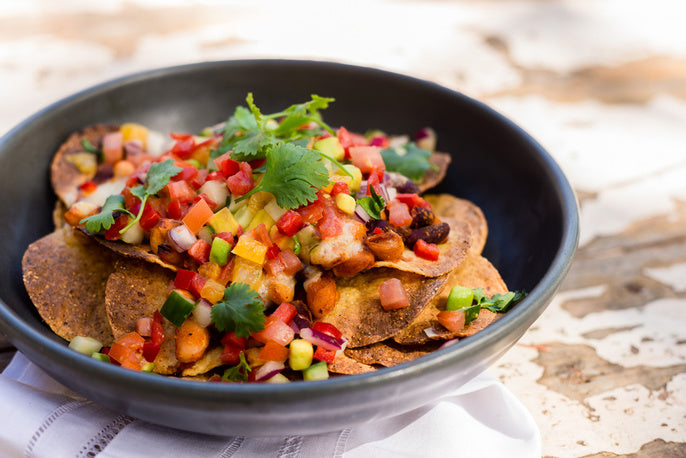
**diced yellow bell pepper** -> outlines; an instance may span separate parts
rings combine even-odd
[[[247,284],[252,290],[257,291],[260,285],[262,274],[262,265],[241,257],[236,257],[234,260],[234,265],[231,274],[231,281]]]
[[[249,197],[248,202],[248,206],[253,214],[256,214],[259,210],[263,209],[268,202],[274,198],[273,194],[265,191],[259,191]]]
[[[295,245],[295,242],[292,237],[289,237],[280,233],[277,226],[273,225],[269,231],[270,237],[274,243],[278,246],[280,250],[290,249],[293,250]]]
[[[202,288],[200,292],[201,297],[213,304],[215,304],[223,299],[225,287],[220,283],[212,279],[208,279]]]
[[[238,238],[238,240],[232,251],[235,255],[256,264],[261,267],[264,264],[266,253],[268,249],[264,244],[245,235]],[[234,265],[234,272],[236,268]]]
[[[139,140],[142,144],[143,148],[145,149],[147,145],[148,129],[140,124],[132,123],[124,123],[120,128],[124,142],[128,141]]]
[[[253,218],[254,214],[247,205],[242,206],[234,213],[234,217],[236,221],[241,227],[246,228],[250,223]]]
[[[260,209],[255,215],[245,230],[248,231],[256,227],[260,224],[264,224],[268,232],[275,223],[275,222],[267,212],[263,209]]]
[[[223,232],[229,232],[235,235],[238,233],[238,223],[232,214],[226,206],[213,215],[209,220],[208,223],[216,233]]]

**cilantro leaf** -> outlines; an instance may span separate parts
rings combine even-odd
[[[239,355],[240,359],[239,363],[235,366],[228,368],[224,373],[221,378],[222,381],[243,382],[248,380],[248,372],[252,371],[252,369],[246,360],[244,353],[242,351]]]
[[[183,169],[175,165],[173,159],[169,159],[163,162],[153,163],[148,170],[145,181],[146,187],[145,191],[148,196],[157,194],[160,191],[168,184],[171,178],[181,172]]]
[[[249,337],[252,332],[256,332],[264,329],[265,316],[264,315],[264,305],[255,291],[251,290],[247,284],[241,283],[233,283],[225,289],[223,300],[215,304],[212,308],[211,315],[212,321],[217,329],[222,332],[234,332],[241,337]]]
[[[528,294],[524,291],[510,291],[505,294],[495,294],[491,297],[486,296],[483,292],[483,288],[472,289],[473,295],[473,305],[459,309],[465,314],[465,324],[472,322],[478,317],[480,310],[485,308],[495,313],[502,313],[506,312],[513,306],[524,298]]]
[[[357,200],[357,204],[359,204],[367,213],[370,217],[376,220],[381,219],[381,213],[385,207],[385,200],[381,196],[377,195],[373,185],[369,187],[371,195]]]
[[[110,195],[106,200],[101,210],[98,214],[92,215],[81,220],[79,224],[85,224],[86,229],[92,234],[96,234],[103,230],[108,230],[114,223],[115,221],[113,213],[118,211],[125,212],[130,214],[124,205],[124,196],[119,194],[115,195]]]
[[[402,147],[388,148],[381,151],[382,157],[386,166],[386,170],[399,173],[415,181],[420,181],[424,176],[427,170],[431,168],[435,170],[438,168],[429,162],[431,151],[419,148],[415,143],[411,142]]]
[[[249,161],[257,159],[263,159],[270,147],[276,144],[278,140],[275,136],[262,130],[249,132],[238,138],[233,142],[233,151],[231,155],[231,159],[238,161]]]
[[[277,204],[282,208],[291,209],[300,207],[316,200],[317,196],[317,191],[329,183],[328,172],[321,160],[321,155],[315,151],[289,143],[280,143],[267,153],[267,166],[266,171],[260,183],[236,201],[242,201],[258,191],[268,191],[275,195]]]
[[[304,103],[292,105],[282,112],[269,115],[269,118],[274,118],[285,115],[275,130],[275,134],[279,136],[298,136],[298,130],[310,122],[314,122],[331,133],[333,134],[333,130],[323,122],[318,111],[324,109],[328,108],[328,104],[336,99],[321,97],[312,93],[310,101]]]
[[[81,144],[83,148],[86,152],[94,154],[97,158],[99,162],[103,162],[104,160],[104,155],[103,151],[92,144],[88,139],[84,138],[81,139]]]

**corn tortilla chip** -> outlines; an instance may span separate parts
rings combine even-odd
[[[339,298],[331,311],[322,317],[321,321],[330,323],[337,327],[348,340],[348,347],[353,348],[371,344],[385,339],[398,333],[414,320],[425,306],[441,289],[448,276],[429,278],[415,274],[392,269],[381,268],[352,277],[340,278],[336,280]],[[400,309],[385,311],[381,306],[379,298],[379,288],[382,282],[391,278],[399,278],[406,290],[410,305]]]
[[[391,340],[385,340],[368,346],[345,350],[345,355],[360,363],[370,365],[376,364],[387,367],[411,361],[417,358],[431,353],[441,344],[440,342],[433,345],[409,346],[405,346],[399,345]]]
[[[330,372],[335,374],[348,375],[360,374],[374,371],[377,367],[354,360],[343,353],[336,355],[333,362],[328,364],[327,367]]]
[[[116,263],[114,271],[110,276],[107,282],[105,296],[105,306],[107,314],[115,339],[123,335],[136,330],[136,320],[145,317],[151,317],[165,302],[169,285],[174,277],[173,273],[159,266],[141,261],[120,258]],[[176,372],[179,364],[176,358],[175,341],[175,326],[163,318],[163,324],[165,335],[160,351],[154,362],[154,372],[162,374],[172,374]]]
[[[120,241],[111,241],[98,236],[93,238],[103,246],[124,257],[134,259],[145,261],[149,263],[156,264],[172,271],[176,271],[178,267],[161,259],[158,255],[153,252],[148,243],[145,243],[136,245],[130,244]]]
[[[28,293],[42,318],[56,334],[69,341],[76,336],[86,336],[94,338],[109,346],[113,340],[113,334],[105,312],[105,289],[108,277],[113,270],[115,255],[81,234],[70,228],[56,231],[30,244],[22,259],[23,279]]]
[[[87,140],[96,147],[100,145],[102,137],[107,133],[116,131],[120,128],[115,125],[97,124],[83,129],[70,135],[66,141],[62,144],[53,159],[51,166],[51,181],[53,189],[60,199],[69,207],[73,204],[76,199],[79,186],[92,179],[95,175],[95,169],[91,173],[80,170],[72,160],[75,154],[85,153],[84,148],[81,143],[83,139]]]
[[[487,239],[488,231],[487,221],[481,209],[473,203],[467,200],[458,198],[448,194],[438,194],[436,195],[427,195],[423,197],[432,207],[435,215],[442,219],[445,218],[466,222],[471,232],[471,238],[470,253],[476,255],[481,254]]]
[[[486,295],[490,296],[497,293],[504,294],[508,292],[507,286],[494,266],[485,258],[481,256],[470,256],[453,272],[449,276],[445,287],[442,292],[431,301],[408,327],[397,334],[393,338],[394,342],[406,345],[426,343],[434,339],[445,340],[472,335],[495,321],[500,315],[485,309],[481,310],[478,318],[457,332],[449,331],[439,324],[436,317],[439,312],[445,309],[445,304],[452,287],[458,285],[474,288],[481,287]],[[433,337],[429,337],[424,330],[429,329]]]
[[[444,178],[447,172],[448,167],[451,162],[451,155],[447,153],[435,152],[429,157],[429,162],[436,167],[435,169],[431,168],[428,169],[418,186],[422,192],[434,187],[440,183]]]

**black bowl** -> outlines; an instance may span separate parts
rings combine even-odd
[[[559,167],[543,148],[513,123],[486,106],[463,95],[431,83],[388,72],[332,63],[274,60],[248,60],[197,64],[151,71],[111,81],[66,98],[30,117],[0,139],[0,180],[3,197],[0,201],[0,329],[20,351],[64,385],[96,402],[144,420],[186,430],[223,435],[263,435],[304,434],[328,431],[409,411],[469,381],[505,353],[545,309],[570,266],[578,237],[578,214],[575,196]],[[309,99],[311,93],[337,98],[325,114],[327,122],[360,131],[375,127],[394,134],[411,133],[427,125],[437,130],[439,150],[451,152],[454,160],[447,179],[436,189],[472,200],[482,208],[491,228],[484,254],[495,264],[511,289],[527,289],[529,296],[497,322],[476,335],[413,362],[368,374],[281,385],[201,383],[144,374],[103,364],[68,349],[40,318],[24,290],[21,272],[21,256],[29,244],[52,230],[51,212],[56,199],[49,185],[49,162],[57,147],[71,132],[92,123],[138,122],[161,131],[195,131],[226,119],[251,90],[263,112],[272,112],[291,104]]]

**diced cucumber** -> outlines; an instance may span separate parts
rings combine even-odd
[[[92,358],[100,361],[109,363],[111,360],[109,356],[105,354],[97,352],[93,352],[91,356]]]
[[[307,381],[324,380],[328,379],[329,375],[327,365],[325,361],[321,361],[312,365],[303,371],[303,379]]]
[[[232,247],[230,243],[223,239],[219,237],[215,237],[212,242],[210,253],[209,260],[221,266],[223,266],[227,264],[230,251]]]
[[[75,336],[70,342],[68,346],[69,348],[78,352],[89,356],[96,352],[98,352],[103,346],[101,342],[93,338],[85,336]]]
[[[177,327],[181,326],[185,320],[192,312],[195,307],[195,302],[177,290],[172,290],[166,300],[160,311],[160,313]]]
[[[289,366],[294,370],[303,370],[308,368],[312,363],[313,355],[314,353],[313,346],[310,342],[303,339],[294,339],[289,345]]]
[[[290,381],[286,376],[280,373],[276,374],[270,378],[264,381],[264,383],[270,383],[274,384],[289,383]]]

